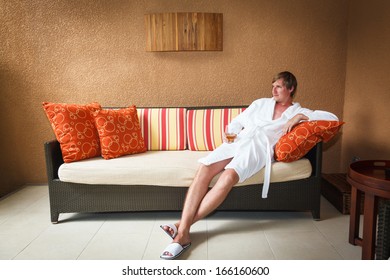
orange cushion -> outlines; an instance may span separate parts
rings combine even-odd
[[[95,117],[95,124],[99,134],[101,147],[101,153],[103,158],[108,159],[116,158],[124,155],[140,153],[146,151],[146,147],[140,129],[136,106],[130,106],[132,107],[117,110],[111,109],[100,110]]]
[[[85,105],[43,102],[43,108],[49,120],[55,134],[56,138],[60,145],[62,152],[63,159],[66,163],[94,157],[100,155],[99,137],[94,124],[94,114],[102,109],[98,103],[93,103]]]
[[[186,108],[138,108],[137,110],[143,137],[148,150],[182,150],[186,149],[186,131],[185,127],[186,113]]]
[[[322,141],[327,142],[335,136],[344,122],[319,120],[317,121],[311,121],[303,122],[295,126],[291,132],[286,134],[280,138],[275,147],[275,158],[277,161],[288,162],[294,161],[299,159],[306,155],[316,144]]]
[[[187,126],[188,148],[192,151],[211,151],[223,143],[223,135],[225,128],[231,121],[235,117],[245,110],[245,108],[222,108],[220,109],[200,109],[188,110],[187,115]]]

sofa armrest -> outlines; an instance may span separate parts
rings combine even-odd
[[[60,165],[64,163],[62,156],[62,154],[59,142],[56,140],[55,140],[44,143],[45,155],[47,174],[48,179],[49,181],[60,178],[58,176],[58,170],[60,166]]]
[[[312,167],[312,176],[319,177],[321,177],[322,169],[322,154],[323,144],[324,143],[320,142],[315,146],[306,154],[305,158],[309,159],[310,162]]]

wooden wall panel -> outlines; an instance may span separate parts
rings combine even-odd
[[[220,13],[160,13],[158,14],[149,14],[145,15],[146,40],[146,51],[223,51],[223,15]]]

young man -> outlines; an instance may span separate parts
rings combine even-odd
[[[229,131],[237,136],[233,143],[225,142],[207,156],[199,160],[200,166],[187,194],[182,213],[181,220],[175,224],[161,226],[164,231],[172,237],[173,241],[163,252],[160,257],[164,259],[175,259],[191,245],[190,231],[191,225],[205,217],[217,208],[225,199],[232,188],[236,183],[244,181],[265,167],[265,175],[263,187],[263,198],[267,197],[270,178],[271,164],[274,157],[274,147],[281,136],[290,131],[297,124],[302,121],[315,120],[339,120],[334,114],[323,111],[314,111],[300,107],[300,103],[294,103],[293,98],[297,89],[297,80],[293,74],[286,71],[276,75],[272,82],[272,98],[264,98],[256,100],[242,113],[235,118],[229,125]],[[216,184],[210,190],[209,185],[214,176],[222,172]]]

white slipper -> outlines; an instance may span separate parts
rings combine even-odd
[[[161,259],[170,260],[176,259],[178,257],[187,249],[191,246],[191,243],[188,244],[183,246],[178,243],[172,243],[170,244],[169,244],[160,256]]]
[[[160,226],[165,233],[170,237],[173,239],[176,237],[178,230],[176,226],[174,225],[176,224],[163,224],[165,225],[160,225]],[[165,230],[164,227],[168,227],[173,230],[173,234],[171,235],[169,230]]]

